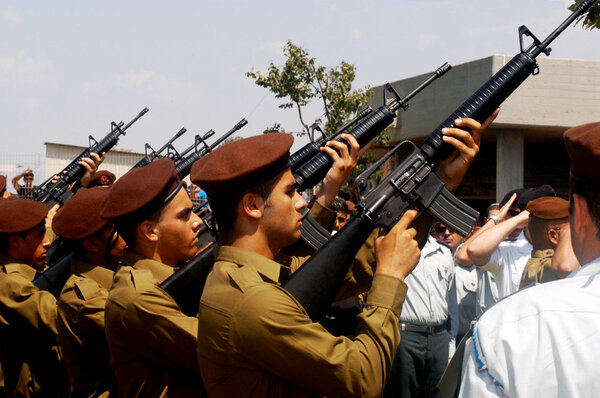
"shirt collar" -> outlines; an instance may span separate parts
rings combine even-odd
[[[175,268],[154,260],[146,258],[125,249],[123,253],[122,263],[125,265],[131,266],[135,269],[143,269],[151,271],[156,282],[160,284],[175,273]]]
[[[591,275],[595,274],[600,273],[600,257],[582,266],[578,269],[574,271],[566,277],[568,278]]]
[[[217,248],[216,261],[228,261],[242,266],[246,266],[254,268],[260,274],[274,283],[278,284],[282,265],[255,252],[242,248],[230,246],[221,246]]]
[[[97,266],[84,262],[78,260],[72,259],[71,262],[71,272],[78,275],[92,279],[105,289],[109,290],[111,286],[114,274],[112,270],[105,268]]]
[[[37,272],[34,268],[26,264],[22,263],[15,259],[7,255],[0,253],[0,264],[6,273],[9,274],[15,273],[20,275],[26,278],[27,280],[32,281],[35,279]]]

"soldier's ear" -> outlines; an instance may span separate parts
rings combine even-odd
[[[264,199],[260,195],[248,192],[243,195],[240,204],[240,209],[242,214],[252,219],[260,219],[262,216],[264,208]]]
[[[141,222],[136,230],[145,240],[156,243],[158,240],[158,232],[157,223],[147,220],[142,222]]]

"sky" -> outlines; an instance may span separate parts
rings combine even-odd
[[[277,109],[281,102],[265,89],[257,86],[244,74],[253,69],[266,70],[270,62],[283,64],[283,47],[288,40],[305,48],[321,65],[334,66],[344,60],[355,65],[357,75],[354,87],[374,86],[432,71],[445,62],[455,65],[495,54],[516,54],[519,49],[517,28],[524,23],[542,40],[568,16],[571,0],[391,0],[287,1],[119,0],[27,1],[0,0],[0,154],[45,154],[44,141],[87,146],[89,133],[99,140],[110,131],[110,121],[126,123],[145,107],[151,109],[119,142],[119,148],[143,152],[145,142],[158,149],[183,126],[189,132],[175,144],[179,150],[192,144],[194,135],[213,129],[220,135],[245,116],[249,122],[239,135],[252,136],[277,122],[287,131],[301,130],[296,110]],[[600,59],[600,30],[588,31],[579,26],[568,28],[552,45],[554,58]],[[314,120],[322,115],[316,107],[305,114],[306,120]]]

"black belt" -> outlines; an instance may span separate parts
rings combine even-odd
[[[425,333],[430,333],[428,334],[437,333],[446,330],[446,323],[440,325],[434,326],[415,325],[411,324],[404,323],[400,323],[400,331],[418,332]]]

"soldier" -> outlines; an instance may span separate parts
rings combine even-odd
[[[569,227],[568,220],[569,213],[568,202],[564,199],[556,197],[542,197],[529,202],[527,206],[527,210],[530,214],[528,227],[530,234],[533,248],[530,259],[527,262],[524,269],[519,289],[538,283],[543,283],[559,279],[558,275],[552,270],[552,259],[554,254],[554,250],[558,245],[561,232],[564,234]]]
[[[68,378],[56,342],[57,335],[56,322],[57,313],[55,298],[49,292],[41,291],[32,283],[38,272],[43,270],[45,257],[49,242],[46,236],[45,218],[48,211],[44,204],[25,199],[7,199],[0,202],[0,337],[2,343],[0,347],[0,361],[5,380],[6,393],[10,396],[68,396]]]
[[[474,328],[473,338],[465,349],[465,362],[460,397],[495,397],[499,396],[522,397],[596,397],[600,388],[600,380],[597,376],[597,370],[600,365],[600,318],[597,313],[600,300],[600,123],[590,123],[567,130],[564,135],[565,144],[571,160],[570,175],[569,219],[573,249],[582,267],[567,278],[535,286],[521,291],[500,302],[482,316]]]
[[[132,169],[113,184],[102,207],[101,216],[114,222],[117,230],[128,246],[124,252],[121,266],[116,273],[107,300],[105,310],[105,327],[111,358],[111,365],[117,378],[119,395],[123,397],[157,397],[161,396],[178,397],[203,396],[202,382],[195,353],[197,343],[198,323],[197,318],[184,315],[174,300],[157,286],[174,273],[179,263],[193,258],[196,253],[197,232],[202,223],[200,218],[192,212],[192,204],[176,173],[173,162],[169,159],[160,159],[142,168]]]
[[[113,277],[114,271],[121,257],[125,244],[121,236],[114,234],[113,223],[100,217],[101,206],[111,187],[97,186],[77,193],[65,203],[53,218],[52,227],[56,234],[65,240],[72,249],[74,254],[71,263],[71,276],[64,286],[58,301],[58,339],[61,346],[71,381],[71,397],[100,397],[117,396],[116,380],[109,364],[110,358],[104,327],[104,308]]]
[[[377,264],[364,311],[358,317],[358,327],[355,339],[333,336],[319,324],[312,321],[301,306],[281,286],[301,264],[304,259],[283,257],[279,253],[282,248],[295,242],[300,237],[301,213],[306,204],[295,188],[295,181],[287,163],[293,138],[285,134],[269,134],[238,141],[222,146],[196,162],[192,169],[192,181],[206,191],[222,238],[213,269],[207,279],[199,310],[198,356],[203,378],[209,394],[216,397],[273,396],[380,396],[389,374],[394,353],[399,341],[398,319],[406,293],[404,278],[415,266],[419,256],[414,229],[408,228],[417,213],[413,210],[407,211],[395,227],[386,235],[376,238]],[[441,169],[442,178],[453,188],[457,186],[478,149],[481,127],[477,122],[463,118],[462,123],[474,131],[474,138],[462,130],[450,129],[445,132],[445,141],[461,149]],[[335,161],[336,155],[330,147],[325,149]],[[328,143],[342,153],[347,148]]]

